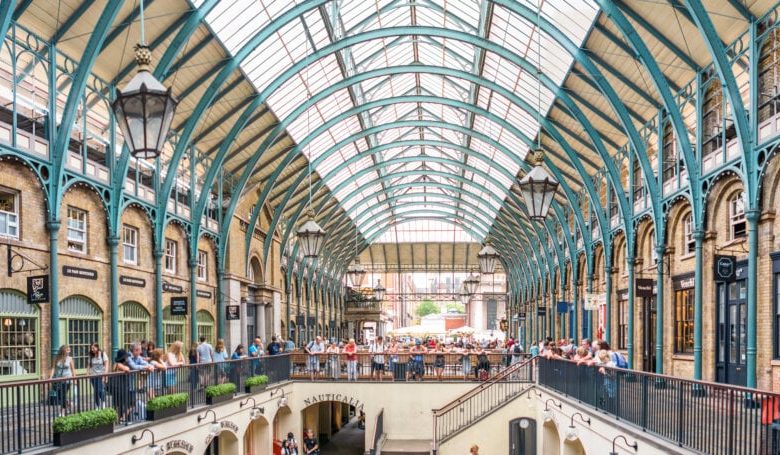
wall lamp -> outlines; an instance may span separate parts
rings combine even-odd
[[[548,421],[553,420],[554,415],[552,411],[549,407],[550,402],[552,402],[552,405],[561,409],[563,405],[559,402],[558,402],[553,398],[548,398],[545,402],[545,408],[543,412],[544,421]]]
[[[197,421],[199,425],[203,419],[204,421],[208,416],[210,412],[213,416],[213,420],[209,427],[209,434],[212,438],[218,435],[220,431],[220,425],[217,421],[216,414],[213,409],[208,409],[202,416],[198,415]]]
[[[616,442],[618,439],[622,439],[628,447],[632,448],[636,451],[638,449],[638,445],[636,441],[632,442],[634,443],[629,443],[627,439],[624,435],[619,435],[614,438],[613,437],[612,446],[612,450],[609,455],[619,455],[617,451],[616,450]]]
[[[585,416],[579,412],[577,412],[572,415],[570,420],[570,424],[567,431],[567,439],[574,440],[578,438],[576,427],[574,425],[574,418],[578,416],[585,423],[590,426],[591,422],[590,418]]]
[[[250,419],[255,420],[259,418],[264,412],[264,407],[258,407],[254,398],[249,396],[248,398],[239,404],[242,409],[246,405],[247,405],[250,400],[252,401],[253,405],[250,412]]]
[[[277,403],[277,405],[279,408],[283,407],[287,405],[287,398],[285,397],[285,393],[283,389],[279,388],[281,389],[275,389],[275,390],[271,392],[270,397],[272,397],[278,393],[281,393],[281,397],[279,399]]]
[[[534,395],[540,398],[544,395],[543,394],[542,392],[539,392],[532,387],[531,387],[527,396],[527,400],[531,400],[533,395]]]
[[[139,436],[132,435],[131,440],[132,444],[136,444],[138,441],[142,440],[145,434],[148,433],[151,435],[151,442],[147,448],[146,453],[148,455],[162,455],[163,452],[161,447],[155,444],[155,437],[153,432],[149,429],[144,429]]]

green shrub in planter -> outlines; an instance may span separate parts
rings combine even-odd
[[[208,386],[205,390],[207,400],[207,404],[211,405],[214,404],[231,399],[236,390],[236,385],[232,383],[223,384]]]
[[[98,409],[55,418],[52,427],[54,434],[54,442],[55,446],[60,446],[83,441],[104,435],[112,433],[114,424],[118,418],[116,410],[108,408],[106,409]]]
[[[161,395],[149,400],[146,406],[146,414],[147,420],[157,420],[179,414],[184,413],[186,408],[189,397],[187,393],[175,393],[177,394]]]
[[[247,378],[244,383],[245,385],[245,393],[255,393],[261,391],[265,389],[268,382],[268,375],[258,375]]]

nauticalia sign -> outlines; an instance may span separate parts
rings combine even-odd
[[[303,400],[305,406],[309,406],[313,404],[320,402],[325,402],[332,401],[341,402],[355,407],[359,411],[363,411],[364,404],[355,398],[340,394],[334,394],[328,393],[326,394],[319,394]]]

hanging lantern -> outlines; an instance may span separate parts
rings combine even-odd
[[[471,295],[466,292],[464,291],[466,290],[462,290],[459,294],[459,298],[461,303],[465,305],[467,305],[471,299]]]
[[[172,95],[170,89],[166,89],[149,71],[151,63],[151,50],[144,44],[138,44],[135,48],[135,55],[138,66],[138,72],[122,90],[117,89],[117,96],[112,105],[112,109],[131,156],[138,158],[149,159],[155,158],[160,155],[169,131],[178,102]]]
[[[546,216],[549,209],[557,188],[559,184],[557,180],[546,171],[542,165],[544,158],[544,153],[540,147],[533,151],[535,167],[521,179],[519,183],[520,189],[528,210],[531,220],[543,220]]]
[[[326,233],[317,223],[314,218],[314,211],[310,208],[307,214],[308,220],[298,229],[297,233],[300,243],[301,249],[305,258],[317,258],[323,245]]]
[[[480,284],[480,280],[479,276],[473,273],[463,282],[464,291],[470,296],[476,294]]]
[[[487,238],[485,245],[477,255],[481,274],[493,274],[495,269],[496,263],[500,256],[493,246],[491,240]]]
[[[375,300],[379,301],[383,301],[384,299],[386,289],[381,285],[381,280],[377,280],[377,284],[374,288],[374,296]]]
[[[347,271],[347,275],[349,280],[354,288],[358,288],[362,285],[366,272],[360,263],[358,258],[355,258],[355,261],[348,267]]]

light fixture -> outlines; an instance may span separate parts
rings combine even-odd
[[[367,272],[361,265],[358,257],[356,255],[354,262],[348,267],[347,271],[347,275],[349,280],[354,288],[360,288]]]
[[[277,389],[273,390],[270,394],[270,397],[272,397],[278,393],[281,393],[281,397],[279,399],[277,403],[277,407],[281,408],[287,405],[287,398],[285,397],[285,393],[283,389],[279,388],[281,389]]]
[[[618,439],[622,439],[628,447],[633,448],[636,452],[638,448],[638,444],[636,441],[632,443],[629,443],[627,439],[624,435],[619,435],[614,438],[613,437],[612,446],[612,450],[609,455],[619,455],[619,454],[616,450],[616,442]]]
[[[138,72],[122,90],[117,89],[117,95],[112,105],[112,109],[131,156],[144,159],[156,158],[160,155],[169,131],[178,102],[172,95],[170,89],[166,89],[150,72],[151,60],[151,52],[145,41],[144,34],[143,0],[140,3],[140,20],[141,26],[140,43],[135,46],[135,56],[138,67]]]
[[[264,412],[264,407],[258,407],[254,398],[249,396],[247,399],[239,403],[241,409],[248,404],[251,399],[253,406],[250,412],[250,419],[254,421],[258,419]]]
[[[495,269],[496,263],[500,256],[493,246],[490,238],[485,239],[485,245],[477,255],[481,274],[493,274]]]
[[[540,129],[535,149],[532,151],[534,166],[519,182],[519,186],[527,207],[531,220],[543,220],[546,216],[558,186],[558,181],[546,171],[542,165],[544,161],[544,154],[541,143],[542,128],[541,115],[541,83],[542,71],[541,66],[540,33],[537,33],[537,54],[538,58],[537,73],[537,120]],[[541,6],[538,5],[536,30],[540,30],[540,22]]]
[[[10,327],[12,324],[12,320],[9,318],[5,318],[3,322],[3,325],[6,327]]]
[[[209,409],[201,416],[197,416],[197,422],[199,423],[207,418],[210,412],[213,416],[213,420],[209,426],[209,436],[213,438],[213,437],[217,436],[220,432],[221,427],[217,419],[215,411],[213,409]]]
[[[146,455],[162,455],[163,451],[161,447],[155,444],[155,437],[153,431],[149,429],[145,429],[137,436],[134,435],[130,438],[133,445],[144,438],[144,434],[149,433],[151,436],[151,443],[147,446]]]
[[[585,416],[579,412],[575,412],[571,417],[569,426],[565,437],[569,440],[574,440],[578,438],[577,428],[574,425],[574,418],[578,416],[585,423],[590,426],[591,422],[590,418]]]
[[[562,404],[560,402],[556,402],[556,400],[552,398],[548,398],[545,402],[545,408],[543,412],[543,417],[545,422],[553,420],[554,416],[553,410],[549,408],[549,405],[552,401],[552,405],[557,407],[560,409],[562,408]]]
[[[298,229],[297,234],[304,257],[309,258],[314,258],[318,257],[323,244],[326,233],[325,232],[314,219],[314,210],[310,207],[307,212],[307,221]]]
[[[460,302],[465,305],[467,305],[471,299],[471,295],[466,292],[465,289],[461,289],[459,296]]]
[[[480,278],[476,273],[472,273],[463,283],[463,286],[466,293],[471,296],[477,293],[480,283]]]
[[[374,296],[375,300],[379,301],[383,301],[385,295],[386,289],[382,286],[381,281],[379,278],[376,285],[373,290],[374,292]]]

